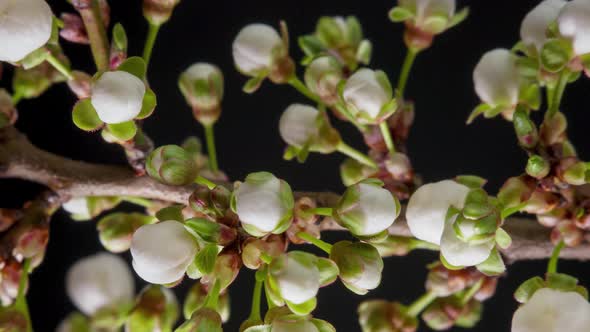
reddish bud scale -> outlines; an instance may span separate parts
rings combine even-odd
[[[83,22],[80,16],[76,14],[62,13],[60,17],[64,24],[64,26],[59,33],[62,38],[73,43],[84,44],[89,44],[89,40],[87,32]]]

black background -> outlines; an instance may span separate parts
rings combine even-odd
[[[259,22],[277,25],[279,18],[288,22],[292,38],[313,31],[317,18],[323,15],[356,15],[363,25],[366,37],[373,41],[374,53],[371,67],[386,70],[392,81],[396,81],[405,50],[401,37],[403,26],[389,22],[387,12],[395,1],[292,0],[208,1],[182,0],[171,21],[163,27],[155,48],[149,73],[150,84],[158,96],[158,110],[145,124],[145,130],[158,145],[180,143],[188,134],[204,137],[177,88],[177,76],[189,65],[198,61],[214,62],[221,67],[226,79],[223,117],[216,127],[220,164],[233,180],[242,179],[248,172],[267,170],[288,181],[294,189],[342,191],[338,170],[342,157],[338,155],[312,155],[305,165],[281,160],[284,145],[278,134],[277,123],[282,110],[294,102],[307,102],[289,86],[278,86],[267,83],[254,95],[246,95],[240,89],[246,79],[233,68],[230,46],[239,29],[248,23]],[[409,142],[410,155],[416,169],[429,182],[467,173],[477,174],[489,179],[488,190],[494,194],[505,179],[523,171],[526,155],[517,147],[511,125],[503,120],[479,120],[471,126],[464,126],[465,118],[478,102],[472,87],[472,70],[483,53],[497,47],[510,47],[517,41],[520,22],[524,16],[538,1],[524,0],[461,1],[460,5],[470,5],[472,12],[467,21],[436,39],[433,47],[419,56],[409,82],[407,95],[416,101],[416,121]],[[102,250],[97,238],[94,222],[78,223],[70,220],[64,212],[58,212],[51,223],[51,237],[45,261],[33,274],[29,300],[36,331],[52,331],[61,319],[74,308],[65,295],[64,277],[68,267],[81,257]],[[87,134],[75,128],[71,121],[70,112],[75,100],[64,84],[54,87],[37,100],[21,102],[18,126],[40,148],[76,159],[97,162],[124,164],[124,157],[119,148],[103,142],[98,134]],[[382,285],[365,298],[384,298],[409,303],[424,292],[425,264],[437,258],[431,253],[416,252],[407,257],[387,259]],[[502,278],[496,297],[486,303],[484,317],[474,331],[509,331],[511,316],[517,306],[512,297],[515,288],[526,279],[544,272],[546,261],[517,263],[510,266],[507,276]],[[358,331],[356,307],[363,298],[349,293],[339,282],[320,291],[315,316],[331,321],[339,331]],[[586,135],[588,120],[586,95],[590,84],[583,78],[566,91],[563,108],[570,122],[570,136],[583,159],[589,159],[590,149]],[[141,54],[146,28],[139,0],[111,0],[113,22],[121,22],[128,31],[131,55]],[[235,331],[248,312],[252,287],[252,273],[244,269],[231,289],[233,317],[225,327],[227,331]],[[41,190],[39,186],[14,180],[1,180],[0,195],[3,207],[18,207]],[[62,43],[75,68],[93,73],[90,51],[84,46]],[[583,284],[590,286],[590,268],[585,263],[563,262],[559,270],[578,276]],[[349,125],[338,125],[345,140],[359,148],[363,147],[361,136]],[[65,0],[49,0],[54,12],[73,11]],[[180,301],[192,281],[187,280],[178,289]],[[298,60],[301,53],[292,41],[292,54]],[[3,79],[2,86],[9,86],[9,73]],[[138,279],[138,289],[145,284]],[[429,331],[423,325],[419,331]]]

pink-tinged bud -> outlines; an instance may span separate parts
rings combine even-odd
[[[497,287],[498,282],[498,278],[496,277],[483,277],[485,278],[483,283],[479,291],[474,295],[474,299],[478,301],[482,302],[490,298],[495,294]]]
[[[218,186],[213,189],[209,189],[205,187],[199,187],[193,192],[189,198],[189,206],[195,211],[207,215],[220,217],[225,215],[230,206],[230,202],[231,192],[226,188],[222,186]]]
[[[535,189],[536,185],[535,180],[529,177],[521,176],[519,177],[514,177],[510,178],[504,183],[499,192],[497,196],[500,201],[504,206],[509,207],[515,207],[530,199]]]
[[[546,118],[541,126],[540,135],[542,140],[545,144],[549,146],[558,143],[562,143],[566,140],[567,120],[564,114],[560,112],[556,112],[551,118]]]
[[[437,262],[435,265],[430,266],[430,271],[427,277],[426,285],[426,289],[437,294],[438,297],[445,297],[464,290],[469,285],[470,279],[470,269],[454,270],[449,270],[442,264]]]
[[[44,223],[39,225],[32,225],[23,229],[17,239],[13,254],[25,258],[31,258],[45,251],[49,238],[49,233],[48,224]]]
[[[99,7],[102,21],[104,26],[108,27],[110,20],[110,7],[107,0],[98,0]],[[93,0],[70,0],[74,8],[79,11],[86,10],[90,9],[92,5]]]
[[[390,158],[385,160],[385,166],[387,170],[395,180],[404,182],[408,181],[412,179],[414,175],[413,169],[411,163],[409,159],[405,154],[397,152]]]
[[[209,287],[213,287],[214,281],[220,281],[220,286],[222,291],[231,285],[237,276],[242,265],[242,261],[239,254],[235,251],[231,250],[229,251],[223,252],[217,256],[214,269],[212,273],[201,278],[201,282]]]
[[[169,20],[175,7],[181,0],[143,0],[143,14],[150,24],[157,25],[161,25]]]
[[[561,208],[556,208],[546,214],[537,215],[537,219],[540,224],[546,227],[551,228],[555,227],[556,225],[566,217],[567,212],[565,209]]]
[[[576,226],[582,229],[586,230],[590,230],[590,213],[587,212],[575,220],[575,222]]]
[[[92,77],[84,72],[78,71],[73,71],[72,73],[73,79],[67,81],[68,86],[73,93],[80,99],[85,99],[90,97],[91,93]]]
[[[579,245],[583,241],[584,237],[584,232],[576,226],[573,222],[568,220],[564,220],[557,225],[551,232],[551,240],[553,244],[557,244],[561,239],[569,247],[575,247]]]
[[[89,40],[87,32],[83,22],[80,16],[76,14],[62,13],[60,17],[64,24],[64,26],[59,33],[62,38],[70,42],[81,44],[89,44]]]
[[[380,332],[384,331],[391,332],[413,332],[417,330],[418,324],[418,319],[407,314],[407,308],[399,303],[380,300],[370,300],[364,302],[358,307],[359,321],[363,332]]]
[[[556,207],[559,203],[559,198],[555,195],[549,192],[538,190],[534,191],[523,210],[528,213],[533,214],[544,214],[548,213]]]

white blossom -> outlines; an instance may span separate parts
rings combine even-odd
[[[70,269],[67,274],[66,281],[66,288],[69,297],[79,310],[88,315],[91,315],[101,308],[119,301],[128,301],[133,299],[134,293],[134,281],[130,270],[125,261],[118,256],[106,253],[100,253],[95,255],[84,258],[75,263]]]
[[[302,147],[310,142],[310,140],[319,135],[319,130],[316,122],[319,114],[319,111],[315,108],[310,106],[299,104],[291,104],[283,113],[279,122],[279,128],[280,134],[283,140],[290,145],[297,147]]]
[[[567,3],[563,8],[557,19],[560,34],[565,37],[571,39],[573,43],[573,50],[576,55],[580,55],[590,53],[590,1],[584,0],[575,0]]]
[[[579,294],[575,292],[565,292],[549,288],[543,288],[536,291],[529,300],[516,311],[513,317],[511,332],[587,332],[590,328],[590,303]]]
[[[131,246],[131,252],[133,259],[133,266],[137,274],[146,281],[156,284],[166,284],[175,282],[182,278],[188,267],[192,262],[198,250],[198,245],[195,239],[184,227],[179,221],[164,221],[156,224],[146,225],[141,227],[134,233]]]
[[[145,84],[137,77],[127,72],[121,71],[104,72],[92,88],[92,93],[91,102],[97,113],[99,118],[104,122],[110,124],[115,124],[133,120],[141,111],[146,90]]]
[[[89,208],[87,198],[83,197],[73,198],[67,202],[62,205],[63,209],[70,213],[81,217],[87,219],[91,219],[91,212]]]
[[[558,15],[563,7],[567,2],[563,0],[544,0],[526,15],[521,25],[520,34],[522,40],[525,45],[534,47],[539,53],[547,39],[547,30],[550,24],[554,22],[557,19]]]
[[[273,55],[279,48],[284,47],[282,39],[274,28],[268,25],[262,24],[250,24],[241,30],[234,41],[232,46],[234,62],[239,71],[247,75],[256,76],[260,73],[269,70],[273,63],[274,59]]]
[[[236,212],[239,217],[242,224],[248,232],[255,236],[260,236],[273,231],[279,227],[289,215],[293,206],[291,190],[288,185],[270,173],[262,172],[250,174],[246,179],[238,188],[234,193],[236,205]],[[287,200],[285,200],[285,191],[288,191]]]
[[[377,120],[381,114],[383,107],[392,100],[391,92],[379,80],[377,76],[377,72],[369,69],[363,68],[354,73],[345,84],[343,92],[343,98],[349,107],[353,109],[354,113],[360,113],[371,120]]]
[[[441,239],[445,225],[446,214],[451,205],[459,209],[463,208],[465,200],[469,191],[469,188],[454,181],[448,180],[444,180],[439,182],[427,184],[420,187],[411,197],[408,203],[406,214],[407,223],[412,234],[418,239],[435,244],[440,245]]]
[[[517,104],[519,95],[519,74],[515,57],[509,50],[503,49],[495,49],[486,53],[481,59],[475,68],[473,75],[475,90],[480,99],[484,102],[492,106],[513,106]]]
[[[0,5],[0,61],[16,62],[21,60],[34,51],[45,45],[51,36],[53,16],[52,12],[48,4],[43,0],[1,0]]]
[[[495,241],[493,238],[486,242],[475,244],[471,244],[460,239],[457,235],[453,226],[456,219],[456,216],[447,220],[440,242],[440,250],[441,254],[450,265],[457,266],[474,266],[484,262],[490,256],[491,252],[495,246]],[[466,223],[461,230],[466,237],[474,236],[475,232],[474,223]]]
[[[277,259],[279,262],[273,262],[278,268],[271,267],[272,278],[275,278],[281,297],[285,300],[295,304],[300,304],[309,301],[317,295],[320,285],[320,274],[313,255],[307,253],[294,251],[286,254]]]

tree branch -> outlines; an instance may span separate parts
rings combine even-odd
[[[168,186],[157,182],[146,176],[137,176],[130,168],[88,163],[69,159],[39,149],[30,143],[25,136],[11,126],[0,130],[0,178],[16,178],[35,182],[46,186],[58,194],[63,202],[72,197],[95,196],[134,196],[176,203],[185,204],[196,186]],[[550,230],[542,226],[534,220],[523,218],[510,218],[505,225],[506,231],[512,236],[513,242],[511,247],[502,253],[508,262],[549,258],[554,247],[549,239]],[[319,206],[333,207],[338,201],[340,196],[334,193],[324,192],[296,192],[297,197],[307,196],[316,200]],[[590,244],[584,243],[576,248],[564,248],[560,257],[568,259],[590,260]],[[392,235],[411,236],[405,220],[401,218],[389,230]],[[343,230],[338,224],[329,218],[321,222],[322,230]]]

